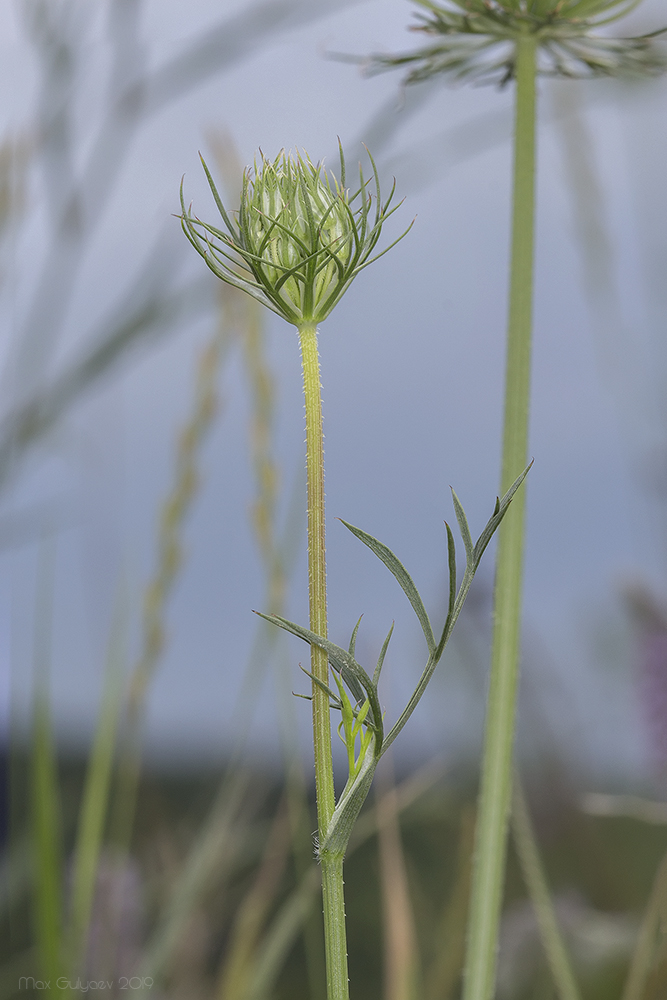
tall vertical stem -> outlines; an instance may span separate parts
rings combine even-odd
[[[498,933],[504,880],[508,822],[511,799],[512,767],[520,639],[525,503],[525,490],[519,490],[500,528],[494,599],[494,625],[491,669],[482,770],[463,1000],[490,1000],[494,995]],[[536,91],[536,38],[527,32],[516,41],[516,101],[511,268],[501,490],[502,495],[527,465],[533,284]]]
[[[318,635],[327,637],[323,440],[319,361],[317,343],[317,330],[315,324],[304,324],[299,330],[302,359],[306,416],[308,550],[310,629]],[[348,1000],[348,979],[343,880],[343,858],[323,852],[321,856],[328,1000]],[[335,806],[329,701],[328,694],[313,681],[312,692],[314,749],[319,839],[323,843]],[[328,660],[326,651],[311,645],[311,673],[324,684],[329,684]]]

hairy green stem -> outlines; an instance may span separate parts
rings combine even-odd
[[[320,636],[327,637],[323,438],[320,375],[316,324],[304,324],[299,329],[303,370],[306,422],[308,549],[310,630]],[[348,982],[343,880],[343,857],[323,851],[320,857],[322,873],[328,1000],[348,1000]],[[323,843],[335,808],[329,700],[327,693],[313,681],[312,692],[314,749],[319,840]],[[311,673],[323,684],[328,685],[328,653],[312,644],[311,649]]]
[[[516,696],[519,660],[525,504],[525,490],[518,491],[499,531],[494,603],[494,626],[491,669],[482,770],[463,1000],[490,1000],[494,994],[498,935],[505,868],[508,823],[511,795]],[[536,36],[526,33],[516,41],[516,103],[511,267],[501,493],[505,492],[527,464],[533,281],[535,160]]]

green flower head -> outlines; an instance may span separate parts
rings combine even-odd
[[[641,0],[441,0],[414,0],[421,9],[417,16],[420,22],[413,30],[437,37],[436,41],[418,50],[393,56],[375,55],[363,61],[370,73],[403,66],[410,68],[405,83],[416,83],[437,74],[444,74],[453,78],[505,84],[515,76],[516,39],[525,33],[535,34],[539,48],[539,73],[570,78],[626,74],[637,75],[656,75],[667,69],[667,59],[657,40],[667,29],[636,37],[619,38],[597,33],[597,29],[619,19],[638,6]]]
[[[340,181],[328,175],[320,163],[313,164],[305,153],[293,156],[283,151],[272,161],[260,152],[261,162],[244,171],[240,209],[232,215],[226,211],[206,164],[201,160],[225,228],[221,229],[199,220],[185,207],[181,185],[182,226],[186,236],[219,279],[244,290],[293,325],[317,324],[326,318],[359,272],[397,243],[372,256],[385,221],[400,205],[390,209],[394,187],[384,205],[381,200],[378,173],[369,152],[375,191],[371,195],[360,164],[359,186],[353,195],[345,186],[345,160],[340,148]]]

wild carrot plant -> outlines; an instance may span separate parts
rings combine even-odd
[[[476,543],[472,540],[463,508],[454,493],[453,502],[466,553],[466,571],[457,591],[454,537],[448,525],[449,604],[443,628],[437,639],[421,598],[407,570],[383,543],[346,522],[342,523],[385,564],[400,585],[418,617],[428,649],[428,660],[415,690],[393,728],[385,735],[378,685],[392,630],[387,634],[372,676],[354,659],[358,621],[346,650],[328,640],[325,547],[323,442],[317,325],[326,319],[358,273],[389,250],[402,236],[383,250],[375,251],[385,222],[399,206],[391,207],[395,188],[383,204],[377,171],[371,155],[373,192],[360,166],[358,187],[352,192],[346,186],[345,159],[340,149],[340,179],[330,179],[320,164],[313,164],[306,155],[289,156],[282,151],[274,161],[263,157],[244,176],[239,212],[228,214],[205,163],[204,168],[224,229],[195,218],[181,197],[183,231],[217,277],[242,289],[297,328],[300,343],[306,414],[306,449],[310,628],[302,627],[278,615],[262,616],[311,645],[312,711],[318,821],[318,857],[321,868],[328,1000],[348,1000],[347,948],[343,886],[343,862],[351,831],[370,789],[377,762],[402,729],[421,698],[443,652],[484,551],[527,473],[521,471],[495,506],[493,514]],[[331,706],[341,712],[339,731],[347,750],[349,778],[337,801],[334,788],[330,715]],[[335,686],[330,686],[330,665]]]
[[[374,56],[366,63],[371,72],[408,65],[407,84],[422,81],[440,73],[457,80],[515,84],[515,112],[511,251],[501,474],[501,492],[507,489],[527,462],[528,448],[533,292],[537,76],[541,74],[571,79],[626,74],[656,74],[665,70],[665,58],[654,43],[657,33],[631,38],[614,38],[596,31],[635,9],[641,0],[443,0],[415,0],[420,8],[418,30],[435,39],[421,49],[394,56]],[[494,600],[494,621],[489,688],[463,994],[464,1000],[491,1000],[495,992],[495,973],[509,815],[512,798],[512,764],[520,645],[525,509],[525,494],[522,490],[499,534]],[[568,971],[560,979],[562,997],[574,995]],[[551,967],[562,969],[560,944],[556,943],[551,953],[559,956]],[[541,925],[557,934],[555,923],[542,920]],[[523,808],[521,830],[527,830],[529,822]],[[524,803],[519,789],[514,802]]]

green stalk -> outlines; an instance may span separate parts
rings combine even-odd
[[[494,603],[494,625],[491,671],[482,770],[463,1000],[490,1000],[494,994],[498,935],[504,878],[508,824],[511,795],[516,696],[519,660],[525,507],[525,490],[518,491],[499,531]],[[504,493],[527,464],[533,283],[534,228],[536,77],[537,40],[527,32],[516,41],[516,100],[511,268],[501,489]]]
[[[316,324],[308,323],[299,327],[303,372],[306,420],[307,506],[310,630],[320,636],[327,637],[323,438],[320,375]],[[320,856],[323,896],[328,1000],[348,1000],[348,980],[343,878],[343,857],[324,850]],[[323,843],[335,808],[329,699],[326,692],[313,680],[312,691],[314,751],[319,839]],[[311,645],[311,672],[323,685],[328,685],[328,657],[324,649]]]
[[[121,647],[121,623],[117,620],[112,634],[108,657],[106,681],[99,718],[87,769],[77,828],[77,835],[73,858],[70,909],[70,973],[77,974],[84,970],[85,956],[106,819],[108,810],[120,705],[121,673],[124,651]]]

